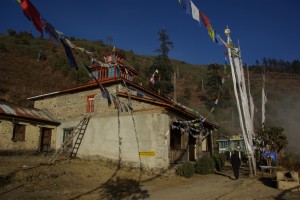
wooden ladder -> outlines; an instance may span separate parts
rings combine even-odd
[[[79,123],[76,127],[71,133],[65,140],[61,146],[53,155],[49,161],[50,164],[52,164],[56,161],[58,157],[73,141],[73,140],[77,134],[78,136],[74,146],[70,155],[70,158],[72,158],[76,156],[78,150],[82,140],[88,124],[89,120],[91,116],[89,114],[88,116],[84,116],[84,117]]]
[[[83,125],[82,124],[82,128],[79,131],[78,135],[74,144],[72,151],[70,155],[70,158],[75,158],[75,156],[76,156],[81,143],[84,135],[86,131],[86,130],[90,117],[87,117]]]

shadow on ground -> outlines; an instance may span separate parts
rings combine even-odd
[[[117,177],[116,179],[112,180],[113,179],[110,180],[102,186],[101,187],[102,191],[100,193],[100,197],[104,199],[124,199],[128,198],[133,199],[142,199],[149,198],[149,195],[147,190],[142,190],[141,187],[142,185],[138,182],[140,181],[129,179],[124,179]]]
[[[264,185],[272,188],[276,188],[276,180],[275,182],[274,178],[270,177],[262,177],[258,179],[258,180],[264,184]]]
[[[300,199],[300,195],[299,186],[292,188],[291,189],[282,191],[279,195],[274,198],[276,200],[282,200],[286,199],[291,200],[298,200]],[[297,189],[299,190],[297,191],[292,191],[296,189]]]
[[[226,177],[232,180],[235,180],[232,168],[229,166],[224,167],[221,171],[216,171],[215,174],[218,175]],[[240,178],[247,177],[249,177],[249,169],[246,167],[241,167],[240,170]]]

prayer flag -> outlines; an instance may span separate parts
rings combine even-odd
[[[216,34],[218,39],[219,40],[220,40],[222,44],[224,44],[228,49],[228,44],[223,40],[219,34]]]
[[[191,0],[179,0],[179,3],[182,5],[183,11],[184,9],[187,14],[191,14]]]
[[[93,54],[92,52],[86,50],[83,52],[90,56],[94,55]]]
[[[191,0],[191,7],[192,15],[193,19],[194,19],[199,22],[200,22],[200,15],[199,10]]]
[[[43,23],[41,22],[41,18],[40,14],[36,8],[34,6],[29,0],[21,0],[21,6],[24,14],[34,25],[37,30],[43,35]]]
[[[111,101],[110,96],[108,92],[98,80],[90,71],[88,67],[85,65],[84,64],[84,68],[87,72],[89,76],[89,77],[93,78],[99,87],[100,90],[103,97],[103,98],[107,99],[109,105],[111,105]]]
[[[65,43],[63,39],[60,39],[61,42],[64,48],[69,61],[71,67],[76,68],[74,69],[78,70],[78,67],[72,52],[69,46]]]
[[[62,39],[64,36],[63,37],[64,33],[56,29],[55,30],[56,32]]]
[[[81,47],[77,47],[77,49],[84,53],[85,51],[85,49]]]
[[[217,38],[216,36],[218,35],[214,29],[215,40],[213,41],[218,44],[219,44],[218,36]],[[220,45],[222,45],[221,43]]]
[[[60,36],[59,35],[56,31],[54,27],[48,22],[43,18],[41,19],[43,24],[44,24],[44,28],[47,33],[48,33],[50,38],[53,43],[53,44],[57,45],[59,41]]]
[[[208,32],[209,35],[214,42],[215,42],[215,32],[211,25],[209,25]]]
[[[72,47],[73,50],[77,50],[76,45],[74,45],[71,41],[66,38],[65,39],[65,40],[71,49]]]
[[[264,86],[262,89],[262,124],[266,123],[265,122],[265,105],[267,101],[266,92],[265,94]]]
[[[233,58],[234,57],[239,57],[238,54],[238,49],[236,48],[232,48],[231,53]]]
[[[200,16],[206,28],[209,29],[210,27],[210,21],[206,15],[200,11],[199,12]]]
[[[219,100],[219,97],[216,98],[218,99],[216,99],[214,104],[217,105]]]
[[[156,69],[152,76],[150,80],[150,81],[153,85],[155,82],[155,73],[158,73],[158,70]]]

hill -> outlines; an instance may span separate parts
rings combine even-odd
[[[14,36],[0,35],[0,98],[16,103],[27,106],[33,106],[33,102],[27,100],[28,97],[51,92],[84,84],[89,80],[82,68],[77,71],[69,66],[68,61],[62,46],[58,45],[53,45],[50,40],[41,38],[33,38],[30,34],[22,32]],[[225,80],[225,84],[226,92],[214,112],[210,112],[210,107],[214,103],[215,95],[209,93],[209,87],[208,80],[210,73],[207,66],[201,65],[194,65],[176,60],[172,60],[173,69],[177,75],[176,87],[177,101],[186,105],[196,110],[203,116],[207,116],[209,120],[217,124],[221,127],[217,134],[234,134],[239,133],[239,125],[234,95],[231,78],[230,77]],[[300,75],[274,72],[266,73],[266,88],[268,99],[266,107],[266,124],[272,126],[280,126],[285,129],[289,139],[291,148],[296,154],[300,153],[295,142],[298,138],[297,133],[299,129],[299,116],[300,107],[297,102],[300,98]],[[140,77],[135,82],[146,84],[150,77],[145,76],[147,71],[153,61],[153,56],[137,55],[132,50],[128,51],[117,49],[126,56],[126,60],[140,73]],[[261,98],[262,76],[258,71],[250,69],[250,78],[251,90],[256,108],[255,111],[255,128],[260,127],[261,121]],[[73,38],[72,42],[78,46],[93,52],[97,60],[103,60],[98,54],[111,51],[112,47],[100,41],[89,41],[82,39],[77,39]],[[90,64],[90,60],[84,55],[79,52],[74,54],[79,65],[86,64]]]

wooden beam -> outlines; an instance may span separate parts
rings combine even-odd
[[[131,112],[142,112],[147,111],[160,110],[165,110],[165,107],[160,107],[156,108],[150,108],[142,109],[134,110]]]

